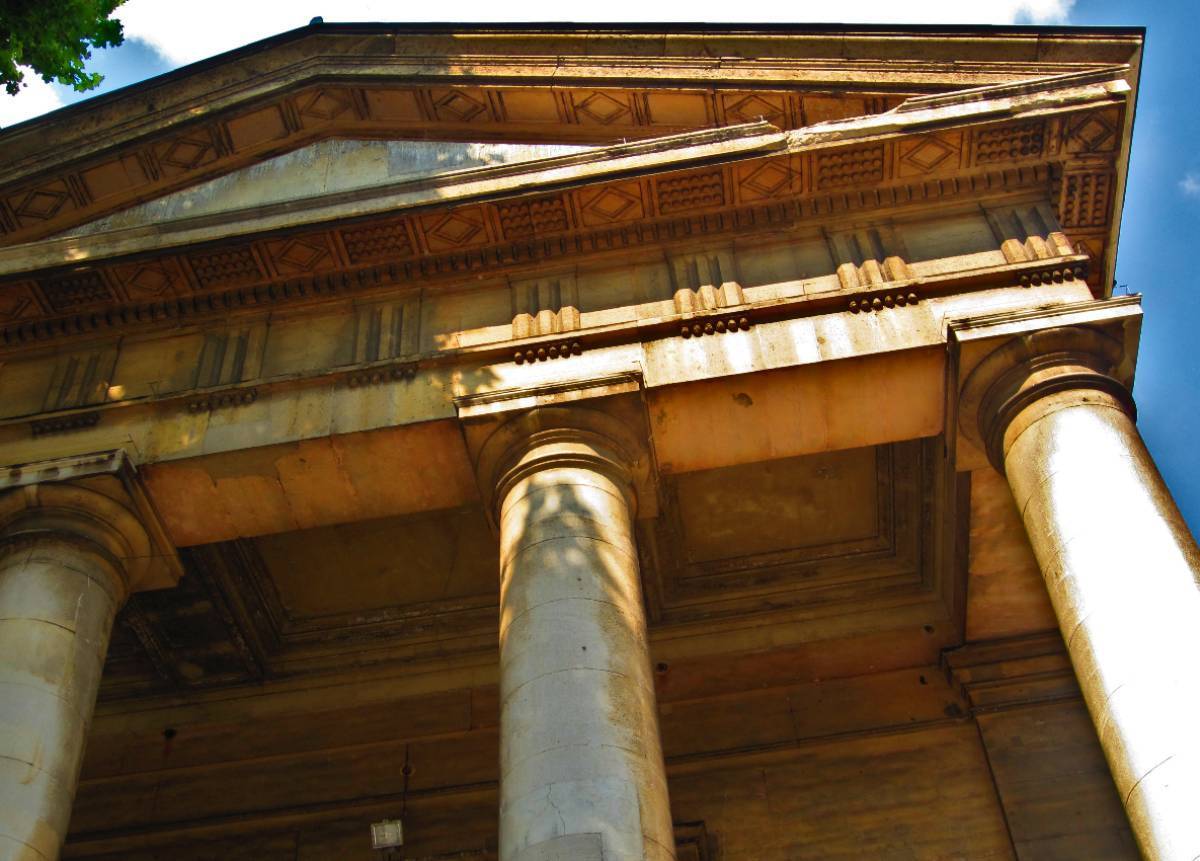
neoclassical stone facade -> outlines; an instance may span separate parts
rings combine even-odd
[[[372,859],[371,823],[401,820],[405,858],[519,861],[1196,858],[1200,851],[1196,733],[1200,553],[1138,435],[1131,392],[1141,321],[1138,298],[1110,296],[1142,45],[1141,31],[1037,28],[433,27],[316,24],[0,132],[0,797],[0,859]]]

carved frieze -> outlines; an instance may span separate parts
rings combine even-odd
[[[488,230],[484,208],[480,206],[467,206],[453,209],[449,211],[421,217],[416,221],[425,248],[434,253],[484,245],[493,239]]]
[[[1121,128],[1119,110],[1107,108],[1069,118],[1063,122],[1063,148],[1066,153],[1073,155],[1097,153],[1110,153],[1116,150],[1120,140]]]
[[[699,209],[709,209],[722,206],[726,203],[725,191],[726,182],[721,169],[698,172],[694,172],[657,180],[658,208],[659,212],[664,214]]]
[[[25,187],[5,196],[5,202],[18,229],[46,223],[60,217],[68,217],[82,205],[72,194],[68,181],[61,179],[54,179],[35,185]]]
[[[265,271],[252,248],[248,246],[235,246],[212,252],[197,252],[184,257],[200,289],[207,289],[219,286],[236,286],[255,283],[265,279]]]
[[[598,91],[579,90],[570,92],[568,100],[576,121],[584,125],[636,125],[638,120],[635,110],[632,93],[617,91]]]
[[[620,180],[557,193],[565,211],[579,214],[579,227],[552,240],[534,236],[519,240],[493,239],[492,229],[501,230],[500,204],[479,204],[414,218],[393,216],[351,226],[333,226],[319,243],[310,229],[293,245],[277,239],[164,255],[135,262],[116,261],[72,270],[73,278],[84,272],[100,273],[99,285],[120,284],[130,299],[107,303],[103,313],[42,312],[40,305],[20,304],[21,317],[0,322],[0,341],[11,346],[52,337],[151,324],[164,319],[200,319],[238,308],[323,299],[331,295],[370,290],[382,286],[461,279],[463,275],[557,260],[566,261],[619,250],[695,241],[703,237],[732,236],[765,228],[786,229],[814,220],[939,201],[978,200],[981,195],[1047,188],[1051,174],[1046,166],[1032,165],[1019,169],[935,179],[908,180],[862,190],[794,194],[792,180],[779,186],[778,197],[749,204],[657,216],[650,182]],[[848,243],[847,259],[873,260],[886,250],[860,238],[858,253]],[[272,267],[307,265],[318,271],[272,276]],[[26,280],[0,285],[0,297],[17,294]],[[145,298],[134,289],[161,290],[160,296]],[[344,247],[347,261],[330,268],[329,260],[339,259]],[[724,273],[715,289],[737,278]],[[733,171],[723,171],[726,183],[734,183]],[[432,245],[441,251],[417,250]],[[725,199],[736,198],[732,187]],[[712,280],[704,263],[705,279]],[[738,303],[732,296],[724,304]]]
[[[323,272],[338,268],[344,265],[335,252],[330,233],[315,233],[264,242],[265,255],[271,269],[278,277],[286,278]]]
[[[780,127],[788,127],[791,120],[788,94],[764,92],[743,94],[739,93],[726,93],[721,95],[719,103],[723,108],[727,122],[749,122],[761,119]]]
[[[634,181],[606,185],[581,190],[575,198],[584,226],[602,226],[639,220],[646,216],[646,206],[643,198],[644,190],[640,182]]]
[[[815,157],[815,184],[818,189],[825,189],[859,185],[866,185],[883,181],[886,175],[886,165],[887,150],[883,144],[843,148],[817,153]]]
[[[795,155],[755,160],[751,162],[733,165],[734,189],[740,202],[747,202],[775,198],[801,192],[803,188],[803,176],[802,172],[805,159]]]
[[[1045,124],[1041,121],[1028,121],[983,129],[978,132],[975,145],[975,163],[981,165],[1036,158],[1041,156],[1044,148]]]
[[[155,260],[146,260],[115,266],[107,270],[108,278],[130,302],[152,301],[191,292],[191,288],[181,270],[178,259],[162,258]]]
[[[521,199],[499,204],[497,208],[502,231],[505,238],[522,238],[564,232],[571,227],[564,199],[557,195],[531,199]]]
[[[375,261],[407,257],[413,253],[413,246],[406,221],[400,220],[358,228],[347,228],[339,231],[342,242],[347,251],[351,264],[360,264]]]
[[[239,167],[263,152],[325,136],[375,137],[384,129],[401,138],[406,134],[461,139],[481,127],[508,130],[508,134],[528,138],[530,126],[546,133],[555,126],[569,130],[570,139],[606,142],[618,137],[645,137],[671,130],[696,129],[763,119],[784,129],[803,125],[806,101],[809,122],[882,111],[900,102],[903,98],[805,97],[797,93],[764,92],[722,88],[714,92],[668,90],[474,86],[422,87],[391,85],[355,86],[324,83],[301,87],[253,110],[213,116],[130,145],[121,151],[72,166],[57,175],[29,179],[0,190],[0,243],[44,236],[129,204]],[[684,200],[700,200],[719,191],[714,185],[703,194],[681,193]]]
[[[918,176],[949,173],[959,169],[962,165],[964,133],[959,130],[924,135],[900,142],[897,148],[897,175],[902,176]]]
[[[49,307],[58,313],[85,307],[101,305],[114,301],[116,298],[102,271],[85,269],[58,276],[41,279],[39,285]]]
[[[155,169],[150,176],[145,178],[142,183],[134,182],[130,184],[135,187],[158,177],[154,174],[160,174],[167,179],[192,174],[216,161],[223,155],[228,155],[228,147],[219,146],[223,136],[219,134],[216,125],[195,129],[185,134],[169,138],[159,143],[153,144],[145,151],[149,162]]]
[[[0,285],[0,325],[12,323],[22,319],[37,316],[42,313],[32,282],[17,282],[4,285]]]
[[[1062,175],[1058,206],[1059,223],[1065,228],[1092,228],[1101,226],[1107,223],[1115,177],[1108,171],[1077,171],[1071,170]]]

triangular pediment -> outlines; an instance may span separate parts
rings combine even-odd
[[[80,236],[234,212],[244,213],[259,207],[364,191],[382,186],[436,178],[468,170],[542,160],[593,149],[584,145],[451,141],[330,139],[319,141],[94,220],[65,231],[59,236]]]
[[[1139,51],[1138,33],[1117,34],[1076,55],[1072,35],[1008,30],[962,43],[962,63],[928,63],[948,50],[947,34],[891,28],[836,31],[798,28],[636,27],[598,44],[595,29],[565,25],[501,28],[452,25],[319,25],[288,33],[0,131],[0,246],[11,247],[64,235],[99,220],[240,170],[253,182],[253,167],[320,141],[496,141],[604,147],[761,121],[788,132],[849,118],[887,114],[913,97],[943,98],[948,91],[1011,84],[1053,75],[1086,73],[1127,63]],[[770,65],[754,58],[754,45],[770,44]],[[176,198],[196,212],[197,192]],[[886,42],[886,73],[877,51]]]

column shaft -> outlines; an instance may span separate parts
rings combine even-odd
[[[83,540],[46,533],[22,535],[0,545],[0,858],[4,861],[56,859],[65,838],[85,743],[115,612],[124,598],[123,583],[115,562],[102,549]]]
[[[500,856],[503,861],[570,858],[585,861],[626,861],[675,858],[673,836],[648,649],[628,486],[620,477],[579,462],[590,456],[586,453],[533,471],[506,487],[500,505],[501,555],[501,777]]]
[[[1200,856],[1200,553],[1122,402],[1105,391],[1076,389],[1047,394],[1020,411],[1004,431],[1004,467],[1047,585],[1076,673],[1136,836],[1147,859],[1193,861]]]

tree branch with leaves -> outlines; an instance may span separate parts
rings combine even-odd
[[[48,82],[56,81],[81,92],[95,88],[104,79],[101,74],[86,71],[85,65],[92,55],[92,49],[120,45],[124,39],[121,21],[110,17],[123,0],[0,0],[0,82],[9,94],[16,95],[25,84],[22,66],[30,68]]]

